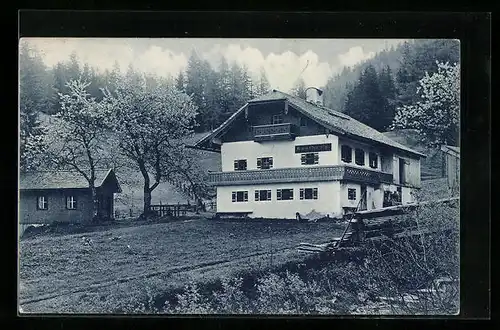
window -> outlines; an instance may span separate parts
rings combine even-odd
[[[303,165],[307,165],[318,164],[319,162],[319,154],[317,153],[307,153],[305,154],[301,154],[301,164]]]
[[[48,210],[48,200],[46,196],[38,196],[37,199],[37,209],[40,210]]]
[[[318,199],[318,188],[300,188],[300,198],[301,200],[306,199],[306,200],[311,199]]]
[[[306,127],[310,124],[307,123],[309,122],[308,118],[302,116],[301,118],[300,116],[300,126],[302,127]]]
[[[261,158],[257,158],[257,168],[260,169],[271,169],[273,166],[273,158],[271,157],[265,157]]]
[[[277,200],[293,200],[293,189],[277,189]]]
[[[272,118],[272,124],[274,125],[278,124],[282,124],[283,122],[283,116],[281,115],[273,115]]]
[[[376,153],[370,152],[369,155],[369,166],[372,168],[376,169],[378,166],[378,157]]]
[[[77,201],[75,197],[73,196],[67,196],[66,199],[66,208],[69,209],[76,209],[77,207]]]
[[[270,201],[271,199],[271,190],[256,190],[255,193],[255,201]]]
[[[361,149],[356,149],[355,152],[355,162],[357,165],[361,165],[361,166],[365,165],[365,152]]]
[[[350,163],[352,162],[352,149],[351,147],[346,145],[342,145],[341,150],[341,159],[343,162]]]
[[[247,170],[247,160],[245,159],[241,159],[243,160],[235,160],[234,163],[234,169],[235,171],[242,170]]]
[[[232,192],[232,202],[247,202],[248,200],[248,191],[236,191]]]
[[[352,188],[349,188],[348,191],[348,199],[351,200],[356,200],[356,189]]]

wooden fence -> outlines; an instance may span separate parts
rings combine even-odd
[[[189,212],[197,212],[197,206],[189,204],[160,204],[158,205],[151,205],[150,211],[155,213],[159,216],[171,216],[175,217],[184,216]]]

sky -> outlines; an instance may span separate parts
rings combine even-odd
[[[403,39],[243,39],[177,38],[160,39],[156,38],[23,38],[20,42],[27,42],[40,51],[46,64],[50,67],[62,61],[66,61],[74,51],[82,63],[88,63],[99,70],[111,69],[116,61],[124,73],[131,63],[136,69],[147,73],[154,73],[164,76],[170,75],[174,77],[186,68],[190,54],[194,51],[209,62],[214,68],[218,66],[223,55],[230,63],[234,61],[241,65],[246,65],[250,73],[255,77],[264,69],[272,88],[288,92],[301,76],[307,86],[319,87],[325,85],[328,78],[346,66],[352,66],[374,56],[377,52],[403,42]]]

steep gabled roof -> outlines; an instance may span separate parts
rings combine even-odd
[[[73,171],[36,171],[38,172],[24,173],[20,173],[19,189],[23,190],[38,189],[69,189],[88,188],[89,186],[88,182],[80,173]],[[100,187],[107,180],[113,180],[117,184],[118,192],[122,191],[120,187],[113,170],[109,169],[110,170],[96,170],[96,175],[95,186]]]
[[[380,132],[362,123],[343,113],[321,106],[306,101],[306,100],[275,90],[271,92],[251,100],[238,110],[215,130],[197,142],[193,147],[204,149],[203,145],[215,137],[234,121],[245,109],[250,104],[283,100],[288,101],[290,105],[319,124],[339,134],[373,142],[401,150],[408,153],[421,157],[426,157],[425,155],[409,148],[387,137]]]

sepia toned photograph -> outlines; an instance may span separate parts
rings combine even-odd
[[[212,315],[458,315],[460,310],[460,40],[454,39],[305,39],[155,38],[69,38],[21,37],[19,44],[18,314]]]

